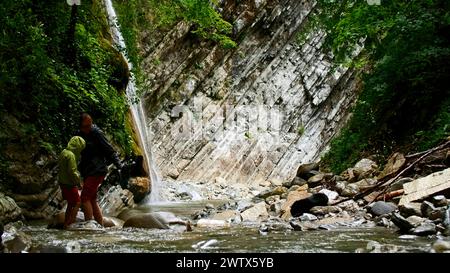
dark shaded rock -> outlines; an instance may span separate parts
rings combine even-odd
[[[382,201],[378,201],[374,203],[369,207],[369,211],[374,215],[379,216],[391,213],[397,209],[397,207],[395,204],[387,202]]]
[[[328,198],[325,194],[321,193],[317,193],[307,198],[296,201],[293,203],[290,209],[291,215],[294,217],[298,217],[302,215],[304,213],[308,213],[313,207],[320,206],[326,206],[328,203]]]
[[[291,186],[298,185],[298,186],[302,186],[308,183],[307,180],[304,179],[299,177],[295,177],[291,182]]]
[[[391,215],[391,221],[399,228],[401,232],[406,232],[410,230],[415,227],[413,224],[412,224],[402,216],[401,217],[400,213],[393,212]]]
[[[318,171],[319,167],[319,164],[317,163],[310,163],[308,164],[304,164],[300,165],[297,171],[297,175],[296,176],[307,180],[308,179],[315,174],[311,172],[314,171]]]
[[[425,222],[420,225],[412,230],[412,234],[420,236],[426,236],[436,234],[436,225],[433,223]]]
[[[424,201],[421,205],[421,212],[424,217],[429,217],[430,214],[436,209],[432,203],[427,201]]]

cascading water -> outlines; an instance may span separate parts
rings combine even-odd
[[[137,97],[135,80],[134,75],[130,72],[130,79],[126,90],[126,94],[130,104],[131,113],[133,120],[144,155],[145,160],[152,184],[152,190],[150,195],[144,200],[150,203],[161,201],[162,198],[160,194],[160,182],[161,180],[155,165],[152,159],[151,149],[149,146],[150,143],[147,132],[146,119],[143,108],[142,102],[141,100],[135,101]],[[130,71],[132,69],[132,65],[127,56],[126,51],[126,45],[119,26],[117,16],[111,0],[104,0],[111,32],[114,43],[126,61]]]

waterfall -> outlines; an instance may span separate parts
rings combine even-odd
[[[144,157],[150,177],[152,190],[150,196],[146,197],[146,201],[151,203],[161,201],[160,188],[161,180],[156,167],[152,159],[149,137],[148,138],[145,113],[143,107],[142,101],[140,99],[137,103],[135,100],[137,98],[135,77],[131,72],[132,64],[129,60],[126,54],[126,45],[118,23],[118,19],[111,0],[106,0],[104,1],[106,9],[113,40],[115,45],[125,59],[130,71],[130,79],[126,91],[127,98],[130,103],[130,108],[133,121],[137,133],[138,141],[140,142]]]

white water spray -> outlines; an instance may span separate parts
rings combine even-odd
[[[126,45],[119,26],[117,16],[111,0],[106,0],[104,1],[108,17],[108,20],[115,45],[125,59],[130,71],[130,79],[125,92],[130,103],[130,107],[133,120],[144,154],[145,160],[152,184],[152,190],[150,195],[144,201],[151,203],[161,201],[160,190],[160,184],[161,180],[153,160],[150,147],[149,146],[150,141],[147,132],[146,120],[144,111],[142,101],[134,102],[137,97],[135,79],[133,74],[131,73],[132,65],[126,54]]]

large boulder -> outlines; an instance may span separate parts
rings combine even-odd
[[[136,177],[134,178],[130,178],[128,182],[128,190],[130,190],[132,194],[133,192],[134,202],[138,203],[140,202],[150,193],[151,189],[151,183],[149,178],[147,177]]]
[[[14,221],[21,219],[22,215],[22,212],[20,208],[12,198],[3,194],[4,193],[0,193],[0,222],[6,223]]]
[[[123,226],[124,228],[131,227],[136,228],[157,229],[169,229],[169,226],[158,219],[157,218],[153,213],[139,213],[141,214],[137,214],[133,215],[126,220]]]
[[[256,204],[252,207],[242,212],[241,214],[243,221],[253,222],[266,220],[269,216],[266,206],[266,204],[264,201]]]

